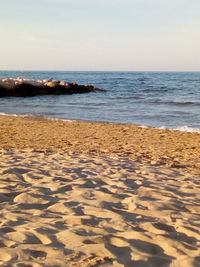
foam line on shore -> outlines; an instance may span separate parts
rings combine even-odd
[[[53,121],[57,121],[68,122],[75,121],[77,120],[66,119],[54,118],[45,116],[30,114],[11,114],[0,112],[0,116],[16,117],[17,119],[17,117],[20,118],[25,118],[33,120],[44,120]]]
[[[200,133],[200,128],[196,128],[187,126],[188,125],[182,125],[184,126],[180,126],[173,128],[168,128],[164,126],[159,127],[158,129],[168,130],[177,131],[183,132],[194,133]]]
[[[69,122],[74,121],[79,121],[81,120],[72,119],[68,119],[51,117],[38,115],[30,114],[10,114],[2,112],[0,112],[0,115],[3,116],[7,116],[23,118],[27,118],[39,120],[40,119],[42,120],[57,121]],[[164,126],[159,127],[157,128],[152,126],[140,125],[136,124],[132,124],[132,125],[136,125],[141,128],[153,128],[165,130],[169,130],[176,131],[192,133],[199,133],[200,135],[200,128],[196,128],[187,126],[188,125],[179,126],[175,128],[168,128]],[[110,122],[106,122],[109,124],[120,124],[118,123]],[[130,124],[121,123],[123,125],[128,125]],[[101,122],[103,123],[107,123],[105,122]],[[87,121],[90,122],[92,121]],[[94,121],[97,122],[99,121]]]

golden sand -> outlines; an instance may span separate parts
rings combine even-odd
[[[23,119],[11,117],[0,116],[0,203],[1,207],[0,220],[0,266],[24,267],[29,266],[37,267],[44,266],[48,267],[69,266],[107,266],[160,267],[165,266],[174,267],[191,266],[195,267],[200,266],[200,134],[138,127],[134,125],[125,125],[102,123],[92,123],[75,121],[67,122]]]

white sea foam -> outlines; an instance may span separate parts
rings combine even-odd
[[[197,133],[199,133],[200,135],[200,128],[195,128],[189,127],[185,125],[186,126],[182,126],[174,128],[169,128],[165,126],[162,126],[155,129],[167,130],[178,131],[184,132]],[[152,128],[151,126],[141,125],[138,127],[143,128]]]
[[[19,117],[23,118],[30,117],[41,117],[43,116],[39,116],[31,114],[13,114],[15,113],[12,114],[1,112],[0,111],[0,115],[5,116]]]
[[[57,121],[68,122],[72,122],[77,120],[66,119],[56,118],[45,117],[45,119],[52,121]]]
[[[192,132],[196,133],[200,133],[200,128],[195,128],[189,127],[186,125],[182,126],[181,126],[174,128],[168,128],[164,126],[159,127],[158,129],[168,130],[179,131],[184,132],[188,132],[192,133]]]
[[[194,128],[186,126],[182,126],[172,129],[173,130],[187,132],[195,132],[200,133],[200,128]]]
[[[149,126],[143,125],[138,126],[141,128],[151,128]]]
[[[29,114],[11,114],[0,112],[0,115],[3,116],[19,117],[20,118],[29,118],[37,120],[39,119],[40,120],[57,121],[70,122],[74,121],[76,120],[66,119],[57,118],[47,117],[37,115]]]
[[[15,114],[9,114],[2,112],[0,112],[0,115],[3,116],[10,116],[19,117],[21,115]]]

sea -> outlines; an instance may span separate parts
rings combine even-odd
[[[63,80],[69,82],[76,82],[79,84],[91,84],[96,87],[105,89],[105,92],[97,92],[82,94],[52,96],[52,95],[28,97],[24,98],[20,97],[12,97],[0,98],[0,114],[4,115],[23,116],[30,116],[40,118],[71,120],[77,120],[129,124],[137,124],[143,127],[151,127],[200,133],[200,72],[150,72],[142,71],[138,72],[132,71],[119,71],[115,72],[111,71],[17,71],[0,71],[0,78],[15,78],[50,79]]]

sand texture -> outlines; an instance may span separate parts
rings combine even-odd
[[[86,266],[167,267],[200,267],[200,173],[199,169],[200,135],[193,133],[184,133],[152,129],[144,129],[136,126],[78,122],[57,122],[29,120],[0,116],[0,203],[1,207],[0,218],[0,266],[9,267],[41,267]]]
[[[23,119],[17,118],[0,116],[0,148],[11,149],[26,149],[56,151],[86,154],[105,155],[111,155],[123,157],[128,157],[134,160],[160,165],[166,165],[170,167],[178,168],[200,173],[200,133],[189,133],[174,131],[149,128],[142,128],[135,125],[126,125],[102,123],[91,123],[79,121],[71,121],[67,122],[38,120]]]

